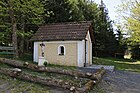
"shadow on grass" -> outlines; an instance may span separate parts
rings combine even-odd
[[[139,72],[140,74],[140,61],[138,60],[129,60],[123,59],[109,58],[98,58],[94,57],[93,60],[93,64],[104,65],[111,65],[115,66],[116,69],[121,70],[131,71],[135,72]]]
[[[33,60],[33,55],[30,53],[26,53],[21,57],[17,59],[19,60],[32,62]]]
[[[16,59],[16,60],[29,61],[33,61],[33,55],[30,53],[25,53],[24,55]],[[0,57],[3,58],[14,59],[14,56],[12,55],[0,54]]]
[[[111,58],[104,58],[112,61],[116,61],[129,62],[137,62],[139,60],[133,59],[124,59],[120,58],[122,59],[117,58],[113,58],[109,57]]]
[[[113,58],[109,57],[111,58],[103,58],[103,59],[112,61],[116,61],[127,62],[131,62],[129,63],[133,62],[137,62],[139,60],[133,59],[125,59]]]
[[[12,55],[0,54],[0,57],[3,58],[13,59],[13,55]]]

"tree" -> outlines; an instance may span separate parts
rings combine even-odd
[[[5,29],[5,28],[7,28],[6,23],[4,22],[7,17],[9,20],[8,20],[11,24],[10,26],[11,26],[11,31],[12,31],[12,44],[15,50],[15,57],[17,58],[18,57],[18,49],[17,49],[17,22],[16,22],[16,18],[15,19],[14,10],[13,10],[13,3],[12,0],[5,1],[5,0],[0,1],[0,4],[1,6],[0,7],[1,7],[1,16],[2,16],[1,18],[3,17],[4,18],[4,20],[3,19],[1,19],[2,22],[1,22],[1,26],[4,27],[4,29],[3,28],[0,28],[4,30],[5,29],[6,31],[7,29]],[[3,36],[6,34],[2,33]],[[5,17],[5,18],[4,17]]]
[[[125,22],[123,26],[125,26],[127,30],[127,32],[129,35],[129,39],[131,42],[131,44],[135,44],[140,43],[140,36],[139,38],[140,32],[140,2],[137,0],[128,0],[130,1],[126,1],[122,2],[122,6],[121,4],[120,7],[118,10],[119,14],[122,14],[120,15]]]
[[[118,28],[116,30],[117,34],[116,32],[117,43],[117,47],[118,47],[116,52],[119,53],[124,53],[127,47],[127,42],[126,44],[127,38],[124,37],[126,36],[123,32],[123,26],[122,28],[121,24],[117,24],[116,27]]]
[[[8,10],[4,3],[2,2],[4,1],[0,1],[0,45],[2,46],[3,45],[7,45],[13,41],[9,40],[9,38],[7,37],[11,37],[10,33],[11,34],[9,27],[10,29],[10,25],[8,24],[10,19],[9,20],[8,13],[7,15]]]
[[[21,0],[23,1],[19,0],[15,0],[17,1],[14,1],[16,10],[15,11],[17,16],[18,24],[18,29],[19,33],[18,33],[20,41],[19,44],[19,52],[21,56],[24,54],[24,50],[25,44],[26,42],[26,46],[28,46],[28,42],[26,41],[28,41],[30,36],[32,33],[32,31],[25,31],[28,24],[38,24],[36,25],[44,23],[43,21],[44,5],[38,0]]]
[[[21,53],[20,54],[23,54],[24,48],[24,40],[25,38],[23,37],[30,35],[28,30],[26,33],[25,30],[25,25],[28,24],[39,24],[43,23],[43,18],[42,14],[44,13],[44,7],[42,3],[38,0],[11,0],[5,1],[7,0],[2,0],[0,3],[1,3],[1,7],[3,12],[2,11],[2,15],[7,15],[2,17],[6,18],[4,17],[10,18],[8,19],[12,21],[8,21],[10,22],[8,23],[12,25],[13,37],[12,35],[13,40],[12,38],[13,45],[15,49],[16,53],[16,56],[14,57],[18,57],[18,53],[19,53],[18,48],[18,44],[17,44],[19,41],[19,49]],[[18,41],[17,38],[17,34],[18,36]],[[3,22],[5,23],[4,20]]]
[[[133,42],[140,43],[140,36],[139,38],[140,34],[140,2],[138,2],[136,1],[134,6],[132,7],[131,12],[132,12],[130,16],[127,20],[128,26],[127,25],[128,29],[132,32],[130,33],[131,35],[130,40]]]
[[[140,39],[139,35],[140,37],[140,1],[136,0],[129,0],[127,1],[122,2],[122,3],[119,7],[121,8],[118,8],[118,11],[121,19],[122,18],[124,20],[124,24],[122,26],[126,27],[125,28],[125,33],[127,33],[128,34],[127,39],[127,48],[128,46],[131,50],[133,55],[133,57],[137,58],[135,57],[139,57],[140,54],[138,54],[140,53],[135,51],[139,51]]]
[[[20,54],[23,54],[24,52],[24,46],[28,44],[25,44],[25,40],[28,41],[28,37],[31,36],[32,32],[33,31],[29,31],[30,29],[30,25],[34,24],[36,25],[44,23],[45,20],[45,23],[64,22],[77,21],[92,21],[92,25],[95,36],[95,45],[94,49],[97,53],[107,54],[107,56],[109,52],[111,54],[113,53],[115,48],[116,40],[115,36],[113,32],[112,22],[109,18],[108,16],[108,12],[103,2],[102,2],[100,6],[98,6],[95,2],[88,0],[43,0],[45,1],[39,0],[11,0],[13,7],[11,8],[13,12],[14,16],[13,17],[15,18],[16,28],[15,26],[18,36],[18,49],[20,50]],[[5,3],[0,6],[2,10],[2,12],[1,12],[3,17],[1,20],[0,24],[2,24],[0,28],[3,32],[0,36],[4,37],[7,34],[6,31],[10,33],[10,29],[8,29],[11,25],[10,17],[9,12],[6,12],[9,5],[6,1],[7,0],[2,0],[0,3]],[[7,38],[6,41],[4,42],[8,42]],[[7,23],[10,24],[10,25],[7,25]]]
[[[98,12],[98,15],[96,25],[97,26],[95,32],[96,30],[95,35],[96,42],[95,40],[96,43],[95,44],[94,50],[97,51],[97,56],[112,56],[116,50],[117,46],[116,48],[117,44],[116,46],[117,43],[114,32],[113,31],[113,27],[112,25],[113,23],[110,19],[108,15],[108,11],[105,5],[102,0],[101,1],[101,3],[99,7],[100,12]]]
[[[108,53],[112,54],[115,50],[115,46],[116,40],[115,36],[113,32],[112,22],[109,18],[108,16],[108,12],[103,2],[102,1],[102,6],[101,4],[99,8],[98,6],[95,2],[87,0],[70,0],[72,1],[66,0],[48,0],[46,3],[45,7],[46,11],[49,11],[50,15],[49,14],[48,19],[46,16],[45,21],[46,23],[59,22],[79,21],[92,21],[92,26],[95,33],[94,32],[95,40],[95,44],[94,51],[98,52],[99,53],[103,53],[105,56],[105,52],[107,55],[110,55]],[[44,13],[48,14],[47,12]]]
[[[48,0],[47,2],[46,0],[45,7],[45,13],[47,16],[45,18],[45,23],[49,23],[60,22],[65,22],[76,21],[80,21],[84,20],[82,15],[81,12],[77,6],[77,2],[74,0],[75,1],[70,0],[72,1],[68,0]]]

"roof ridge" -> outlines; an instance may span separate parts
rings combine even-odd
[[[73,22],[65,22],[53,23],[48,23],[44,25],[55,25],[68,24],[77,24],[88,23],[92,23],[92,21],[77,21]]]

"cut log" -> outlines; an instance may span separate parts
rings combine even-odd
[[[7,64],[11,66],[16,67],[15,69],[8,69],[0,68],[0,73],[2,73],[9,76],[17,78],[24,80],[32,81],[33,82],[42,84],[50,86],[60,87],[66,89],[67,89],[76,93],[86,93],[94,87],[94,85],[95,85],[100,82],[101,79],[105,72],[104,68],[99,69],[96,73],[91,73],[87,72],[87,73],[79,71],[67,70],[62,69],[60,68],[44,67],[40,67],[34,64],[28,63],[29,62],[24,62],[20,61],[7,59],[3,58],[0,58],[0,63],[2,63]],[[22,70],[17,68],[27,68],[32,70],[35,71],[41,72],[56,73],[67,75],[73,76],[76,77],[87,78],[92,79],[81,88],[76,88],[75,85],[70,82],[62,80],[55,80],[48,78],[50,79],[41,78],[43,77],[34,76],[30,74],[22,72]]]
[[[104,68],[103,68],[99,70],[95,73],[88,73],[90,72],[86,73],[81,71],[75,70],[67,70],[55,67],[56,68],[41,66],[41,67],[34,64],[33,64],[26,62],[25,62],[14,60],[2,58],[0,58],[0,62],[3,63],[10,65],[17,68],[26,68],[36,71],[41,72],[56,73],[61,74],[68,75],[76,77],[87,78],[94,80],[99,80],[101,77],[105,72]]]
[[[102,66],[95,74],[97,80],[96,83],[100,81],[105,73],[106,72],[104,68]]]
[[[76,91],[76,93],[88,93],[94,86],[100,82],[105,72],[104,68],[99,69],[96,73],[97,75],[96,74],[97,80],[91,80],[85,84],[82,88],[78,88]]]
[[[0,72],[1,74],[5,74],[5,75],[9,76],[23,80],[34,82],[34,83],[38,83],[44,85],[58,87],[69,90],[74,93],[87,93],[93,88],[96,83],[97,85],[97,82],[100,82],[98,80],[94,81],[95,80],[91,80],[88,82],[81,88],[76,87],[76,85],[71,82],[63,80],[49,78],[45,78],[43,77],[37,76],[27,73],[26,73],[20,69],[16,68],[13,69],[5,68],[0,67]]]
[[[91,80],[85,84],[86,85],[81,88],[78,88],[76,91],[76,93],[88,93],[93,87],[96,83],[92,80]]]
[[[68,89],[69,90],[75,86],[74,84],[68,81],[61,80],[48,78],[44,78],[42,77],[29,74],[22,71],[20,69],[20,72],[18,68],[18,70],[16,69],[10,69],[4,68],[0,68],[0,73],[3,74],[16,78],[23,80],[30,81],[32,82],[41,84],[49,86],[59,87],[64,89]],[[75,91],[76,88],[72,89]]]

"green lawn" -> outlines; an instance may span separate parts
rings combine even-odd
[[[109,58],[102,58],[94,57],[93,60],[93,64],[104,65],[111,65],[115,66],[115,69],[128,71],[139,72],[140,74],[140,60],[132,60],[134,59],[129,60],[123,59]]]

